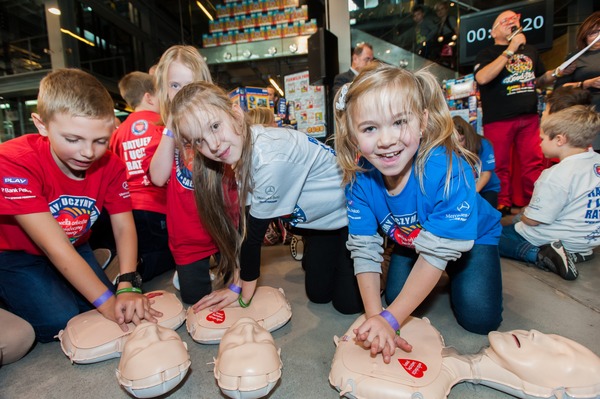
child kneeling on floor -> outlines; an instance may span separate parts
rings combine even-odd
[[[504,227],[499,246],[501,256],[525,261],[534,264],[539,268],[557,273],[566,280],[574,280],[579,275],[575,263],[591,259],[593,249],[600,244],[600,155],[588,149],[600,128],[600,116],[593,107],[576,105],[546,116],[542,121],[540,132],[542,150],[546,158],[558,158],[560,162],[543,172],[535,184],[533,195],[530,203],[516,219],[516,223]]]

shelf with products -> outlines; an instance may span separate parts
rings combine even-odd
[[[304,35],[311,35],[317,31],[317,24],[315,19],[308,19],[308,9],[307,5],[298,6],[298,0],[246,0],[244,1],[233,1],[217,6],[217,19],[209,23],[209,34],[203,34],[203,47],[207,48],[233,44],[253,42]]]

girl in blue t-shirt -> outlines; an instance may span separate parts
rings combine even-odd
[[[502,290],[500,262],[497,245],[501,229],[500,214],[476,193],[472,169],[478,161],[477,156],[461,146],[441,90],[434,76],[424,70],[414,73],[395,67],[381,64],[372,65],[339,91],[335,103],[337,129],[335,139],[339,162],[344,172],[349,222],[349,237],[347,245],[351,252],[367,319],[355,332],[359,341],[374,354],[381,352],[385,362],[389,363],[396,346],[409,351],[411,345],[398,337],[400,324],[419,306],[437,284],[444,270],[449,274],[452,307],[459,324],[469,331],[484,334],[497,329],[502,319]],[[379,230],[395,243],[391,258],[385,291],[388,308],[382,311],[380,292],[382,241]]]
[[[495,172],[495,158],[491,142],[476,132],[472,125],[463,118],[455,115],[452,119],[457,132],[460,144],[473,153],[477,154],[481,163],[481,168],[477,170],[476,181],[476,191],[495,208],[497,208],[498,202],[498,194],[500,190],[500,181]]]

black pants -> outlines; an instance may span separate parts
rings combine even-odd
[[[305,241],[304,252],[302,260],[302,265],[305,271],[305,288],[309,300],[316,303],[327,303],[331,301],[336,310],[345,314],[354,314],[364,311],[350,253],[346,248],[346,244],[348,237],[348,229],[345,227],[337,230],[329,231],[302,229],[294,228],[293,232],[303,237]]]

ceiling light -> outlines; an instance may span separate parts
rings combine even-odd
[[[285,96],[283,91],[279,86],[274,79],[270,77],[269,80],[269,81],[274,88],[276,89],[280,96],[281,97]]]
[[[61,32],[71,36],[89,45],[90,46],[95,47],[95,45],[93,42],[89,41],[70,31],[66,29],[62,28],[60,30]]]
[[[52,14],[60,16],[61,14],[61,13],[60,9],[59,9],[55,7],[50,7],[49,9],[48,7],[48,12],[52,13]]]
[[[206,15],[212,22],[214,19],[207,9],[199,2],[201,1],[196,1],[196,3],[198,6]]]

